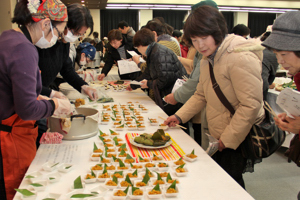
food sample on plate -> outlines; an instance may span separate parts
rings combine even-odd
[[[152,161],[162,161],[164,159],[160,156],[156,156],[158,155],[153,154]]]
[[[147,186],[147,184],[141,181],[142,182],[137,182],[136,185],[138,187],[143,187]]]
[[[98,178],[110,178],[109,174],[107,172],[105,173],[103,175],[103,173],[98,176]]]
[[[110,180],[106,182],[106,185],[109,186],[117,186],[117,183],[112,180]]]
[[[196,157],[198,156],[194,154],[194,149],[191,153],[186,155],[186,157],[188,157],[192,159],[198,158]]]
[[[150,177],[154,177],[154,175],[146,166],[146,171],[144,176],[143,174],[143,178],[148,177],[146,176]]]
[[[129,154],[127,154],[126,159],[123,161],[126,163],[134,163],[135,162],[135,158],[134,160]]]
[[[117,121],[119,122],[114,122],[113,124],[114,126],[118,126],[122,124],[122,121]]]
[[[127,174],[125,180],[120,183],[121,187],[126,187],[133,186],[133,185],[128,175]]]
[[[114,136],[118,135],[120,134],[110,129],[108,130],[110,130],[110,134]]]
[[[151,168],[155,167],[155,164],[153,163],[147,163],[146,162],[145,167]]]
[[[158,129],[153,135],[145,133],[144,133],[139,136],[137,136],[134,138],[134,142],[145,145],[150,146],[162,146],[164,145],[171,139],[170,136],[166,136],[164,130],[160,129]]]
[[[121,170],[126,170],[130,168],[124,164],[121,160],[119,160],[119,164],[118,169]]]
[[[157,181],[153,182],[153,185],[160,184],[165,184],[165,181],[163,180],[155,180]]]
[[[103,164],[97,164],[92,167],[90,168],[95,171],[98,170],[102,170],[103,168]]]
[[[124,191],[120,190],[117,190],[114,194],[114,196],[126,196],[127,195]]]
[[[159,127],[164,130],[168,129],[168,126],[162,123],[163,124],[159,124]]]
[[[160,163],[156,166],[161,167],[168,167],[168,164],[166,163]]]
[[[101,137],[105,137],[110,136],[108,134],[104,133],[100,130],[99,129],[100,135]]]
[[[85,179],[92,179],[96,178],[95,173],[94,175],[92,174],[86,174]]]
[[[114,156],[116,157],[118,155],[111,153],[107,153],[106,157],[111,158]]]
[[[137,164],[131,164],[131,168],[134,169],[142,169],[143,167],[143,165]]]
[[[170,174],[171,173],[167,173],[167,177],[166,175],[167,178],[166,179],[167,183],[171,183],[171,184],[175,181],[177,185],[179,182],[176,178],[175,180],[173,179],[172,178]]]
[[[139,162],[143,163],[141,162],[150,162],[150,159],[148,158],[144,158],[139,155],[138,154]]]
[[[286,88],[288,87],[294,90],[298,90],[297,89],[295,82],[292,80],[291,82],[278,85],[274,88],[276,89],[274,90],[281,91]]]
[[[101,154],[100,158],[100,162],[103,163],[111,163],[111,159],[103,158]]]
[[[168,172],[163,172],[158,174],[162,177],[167,177],[168,176]]]
[[[114,145],[110,143],[105,143],[104,146],[107,147],[113,147]]]
[[[166,192],[169,193],[177,193],[177,190],[173,188],[168,188]]]
[[[138,116],[136,117],[138,121],[143,121],[144,119],[144,117],[142,116]]]
[[[174,170],[178,173],[183,173],[187,172],[184,167],[185,164],[184,164],[182,165],[181,165]]]
[[[107,152],[115,152],[115,149],[113,148],[107,148]]]
[[[126,151],[127,151],[127,148],[126,147],[124,148],[119,147],[118,150],[119,152],[123,150]],[[119,145],[120,145],[120,144],[119,143]],[[121,145],[122,145],[122,144],[121,143]]]
[[[173,163],[176,165],[182,165],[186,163],[182,160],[182,156],[181,158]]]
[[[142,124],[138,124],[137,127],[138,130],[144,130],[145,128],[146,127]]]
[[[137,170],[136,170],[132,173],[127,173],[127,176],[130,178],[137,178],[138,177]]]
[[[77,98],[79,99],[76,99],[74,103],[76,108],[80,106],[81,105],[85,105],[85,100],[81,98]]]
[[[143,191],[140,189],[136,187],[132,187],[132,195],[137,196],[142,196],[143,195]]]
[[[162,194],[160,190],[151,189],[153,190],[149,191],[149,193],[147,194],[151,195],[155,195]]]
[[[103,153],[103,150],[97,147],[97,146],[94,141],[94,145],[93,152],[96,153]]]
[[[123,178],[124,176],[123,177],[123,172],[122,171],[118,171],[111,175],[112,179],[114,177],[119,178]]]

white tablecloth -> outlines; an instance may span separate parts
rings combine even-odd
[[[105,80],[109,81],[120,80],[120,78],[118,72],[118,68],[117,66],[113,66],[110,71],[104,79]],[[100,73],[101,75],[101,72]]]
[[[217,200],[215,199],[229,200],[250,200],[254,199],[241,187],[218,165],[213,161],[193,139],[180,129],[176,128],[172,128],[167,131],[186,153],[190,153],[194,149],[198,159],[194,162],[185,164],[189,171],[187,177],[178,177],[172,172],[172,178],[179,178],[180,184],[178,184],[179,190],[179,197],[169,199],[191,200],[208,199]],[[45,175],[50,173],[42,170],[41,165],[47,161],[64,162],[68,162],[74,164],[74,169],[66,174],[61,173],[62,177],[60,182],[48,184],[46,191],[38,192],[38,199],[44,198],[49,192],[63,194],[61,199],[65,199],[65,194],[71,192],[70,187],[75,179],[80,175],[84,176],[86,173],[90,172],[89,168],[96,163],[89,159],[93,149],[93,144],[95,141],[100,142],[98,135],[88,139],[73,141],[64,141],[59,145],[41,145],[35,158],[29,168],[27,173],[39,171]],[[129,101],[142,103],[149,109],[150,113],[142,113],[145,119],[146,131],[134,131],[142,134],[143,132],[152,133],[157,130],[157,127],[149,126],[147,119],[154,117],[158,119],[158,115],[166,119],[167,116],[145,93],[140,90],[136,90],[131,92],[110,92],[110,96],[114,98],[116,104],[122,103],[123,104]],[[112,125],[99,125],[100,130],[104,132],[108,132]],[[105,184],[98,182],[91,184],[87,184],[86,189],[92,188],[100,184]],[[24,179],[19,188],[26,188],[29,181]],[[103,199],[112,199],[112,192],[108,191]],[[89,105],[89,106],[102,108],[102,104]],[[120,131],[122,139],[128,131]],[[20,199],[20,195],[16,194],[15,199]],[[145,195],[142,199],[149,199]],[[166,199],[164,196],[160,199]]]

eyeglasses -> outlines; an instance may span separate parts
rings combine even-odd
[[[56,26],[53,25],[54,29],[56,30],[58,34],[58,38],[63,38],[63,33],[59,32],[59,31]]]
[[[85,33],[82,34],[78,33],[74,33],[72,29],[69,29],[74,36],[78,36],[81,37],[85,35]]]

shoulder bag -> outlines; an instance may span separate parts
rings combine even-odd
[[[252,159],[265,158],[273,154],[276,150],[280,148],[283,143],[285,139],[285,132],[278,128],[270,112],[265,109],[265,119],[259,124],[254,124],[251,129],[249,133],[241,144],[240,146],[242,151],[243,156],[248,159]],[[213,88],[215,92],[219,99],[226,108],[231,112],[232,116],[234,115],[235,111],[233,107],[224,95],[215,79],[212,66],[209,62],[210,71],[210,75],[212,83]]]

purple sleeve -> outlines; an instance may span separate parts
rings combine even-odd
[[[54,108],[50,102],[46,100],[37,101],[37,96],[40,94],[42,86],[41,82],[41,78],[38,66],[38,54],[36,48],[32,45],[27,44],[23,45],[20,45],[21,47],[16,48],[10,67],[9,75],[11,79],[14,105],[15,112],[24,120],[37,120],[42,118],[49,117]]]

